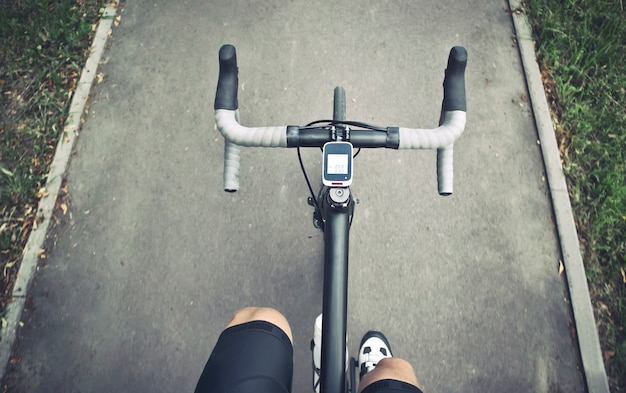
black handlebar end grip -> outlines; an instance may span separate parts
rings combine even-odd
[[[236,51],[234,46],[228,44],[222,46],[219,52],[219,74],[214,105],[214,110],[221,109],[234,110],[238,109],[237,91],[238,89],[238,72],[236,55]]]
[[[466,49],[460,46],[456,46],[451,49],[445,74],[444,85],[443,83],[444,90],[443,111],[466,111],[466,101],[465,80],[464,76],[468,55]]]

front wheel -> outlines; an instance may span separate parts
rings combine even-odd
[[[344,88],[337,86],[334,90],[333,120],[338,121],[346,121],[346,103],[345,92]]]

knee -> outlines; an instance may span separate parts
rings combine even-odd
[[[415,386],[419,386],[418,382],[413,369],[409,362],[399,358],[392,357],[383,359],[376,365],[375,369],[371,371],[364,377],[359,386],[359,392],[363,391],[365,387],[379,380],[390,379],[396,380],[408,383]]]
[[[393,357],[382,359],[378,364],[376,368],[390,372],[402,377],[408,382],[416,384],[418,383],[412,381],[415,377],[415,373],[413,368],[409,362],[404,359]]]
[[[231,327],[237,325],[253,321],[267,321],[277,326],[286,333],[293,343],[293,339],[291,329],[285,316],[278,311],[272,308],[262,307],[247,307],[236,311],[227,327]]]

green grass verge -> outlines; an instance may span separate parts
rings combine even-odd
[[[622,1],[572,0],[527,0],[524,7],[532,24],[538,52],[543,68],[544,80],[552,105],[564,168],[583,249],[587,275],[597,318],[605,360],[613,391],[626,391],[626,336],[623,329],[626,325],[626,13]]]
[[[37,205],[67,113],[74,88],[88,53],[90,39],[104,4],[103,0],[0,0],[0,133],[0,313],[6,307],[21,258],[22,251],[33,225]]]

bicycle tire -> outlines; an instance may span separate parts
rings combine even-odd
[[[334,90],[333,113],[333,120],[338,121],[346,121],[346,104],[345,91],[343,87],[337,86]]]

